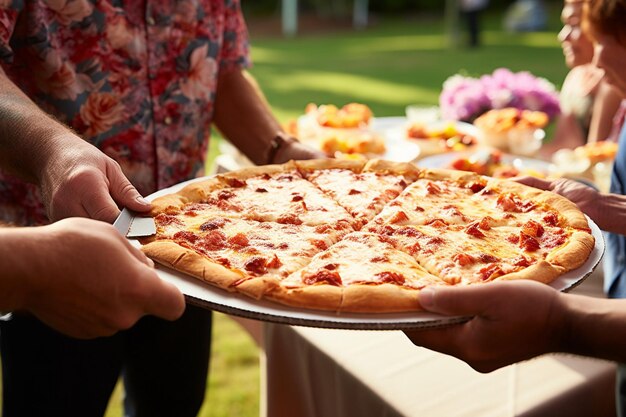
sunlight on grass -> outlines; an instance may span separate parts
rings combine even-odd
[[[286,75],[274,80],[274,82],[265,84],[266,88],[270,88],[278,92],[296,89],[313,89],[317,91],[350,96],[351,100],[366,102],[376,101],[400,106],[412,101],[416,96],[424,97],[428,100],[436,101],[439,94],[439,88],[428,89],[417,86],[406,86],[389,81],[371,77],[360,76],[355,74],[312,71],[298,71],[297,73]]]
[[[204,404],[199,413],[198,417],[251,417],[259,415],[260,383],[259,350],[255,343],[248,334],[239,325],[224,314],[214,313],[213,336],[213,342],[207,392]],[[122,401],[123,397],[123,387],[120,381],[116,386],[107,411],[104,417],[123,417]]]
[[[235,322],[226,315],[214,313],[214,338],[211,359],[208,395],[198,417],[217,417],[221,416],[238,417],[259,416],[259,392],[260,382],[259,349],[247,333]]]
[[[440,35],[414,35],[412,36],[392,36],[372,38],[362,39],[362,41],[355,44],[344,47],[343,52],[354,54],[369,54],[378,52],[383,53],[387,53],[405,51],[438,50],[446,47],[446,41],[444,37]]]

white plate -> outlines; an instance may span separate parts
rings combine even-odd
[[[298,309],[263,300],[256,300],[237,293],[230,293],[206,283],[198,279],[157,264],[157,274],[164,280],[176,285],[186,297],[189,303],[205,308],[241,317],[283,324],[315,327],[366,330],[396,330],[435,327],[467,321],[468,317],[448,317],[426,312],[386,313],[375,314],[343,313]],[[577,286],[592,273],[602,258],[605,248],[602,233],[595,223],[588,219],[596,242],[590,256],[583,266],[556,279],[549,285],[560,291],[568,291]],[[114,224],[118,231],[125,236],[130,229],[134,216],[125,208]],[[146,198],[150,201],[159,196],[176,192],[189,183],[204,180],[200,178],[182,183],[160,191]],[[137,239],[129,239],[134,246],[142,247]]]
[[[444,140],[430,139],[426,138],[422,139],[412,138],[408,138],[408,129],[410,125],[406,118],[394,118],[392,119],[403,119],[401,123],[397,120],[395,124],[384,131],[384,135],[387,141],[393,143],[410,143],[418,145],[422,157],[439,154],[448,152],[443,145]],[[452,124],[457,131],[472,136],[478,140],[479,134],[479,130],[473,125],[468,123],[456,121],[444,121],[440,120],[426,124],[426,128],[430,130],[440,130],[451,124]]]
[[[502,153],[501,163],[511,165],[521,171],[528,170],[538,171],[547,175],[552,172],[552,164],[546,161],[525,157],[518,156]],[[474,149],[473,151],[453,152],[429,156],[419,160],[416,165],[425,168],[448,168],[453,161],[459,158],[465,157],[469,157],[479,151]]]
[[[422,152],[420,146],[413,141],[407,140],[406,136],[403,137],[396,132],[405,129],[407,122],[407,117],[376,117],[372,119],[372,129],[378,132],[384,137],[387,150],[380,158],[396,162],[414,162],[420,157]]]
[[[379,158],[395,162],[412,162],[417,160],[421,152],[421,148],[415,143],[407,141],[402,142],[392,141],[385,141],[386,152]]]
[[[420,155],[421,149],[415,142],[407,140],[397,140],[396,136],[387,134],[388,132],[406,124],[406,118],[402,117],[384,117],[380,118],[373,118],[369,127],[365,132],[369,132],[380,137],[384,140],[386,151],[382,154],[373,157],[396,162],[414,162]],[[305,144],[314,147],[318,147],[318,142],[315,138],[315,134],[311,132],[310,137],[314,139],[302,139]],[[299,119],[300,125],[311,122],[304,115]],[[360,130],[356,129],[357,133]]]

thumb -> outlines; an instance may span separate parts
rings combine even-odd
[[[156,274],[154,270],[146,266],[145,268],[150,270],[151,276],[146,278],[151,280],[149,290],[146,294],[146,301],[144,307],[146,313],[160,317],[164,319],[172,321],[178,319],[183,313],[185,309],[185,298],[179,289],[174,285],[160,279]]]
[[[490,290],[485,286],[478,286],[456,287],[452,288],[431,286],[423,289],[419,294],[419,302],[424,309],[436,313],[449,316],[464,315],[462,316],[478,315],[485,310],[489,303],[490,298],[485,290]]]
[[[110,160],[107,165],[106,174],[109,181],[109,188],[111,195],[117,204],[132,210],[140,212],[144,212],[150,210],[151,206],[149,202],[144,199],[137,190],[124,175],[119,165],[114,160]]]
[[[525,185],[543,190],[552,190],[553,186],[552,185],[552,181],[546,180],[532,176],[524,176],[515,178],[514,177],[514,181]]]

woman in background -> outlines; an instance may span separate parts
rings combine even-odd
[[[603,81],[604,71],[598,68],[592,63],[593,55],[593,44],[583,32],[581,26],[584,0],[565,0],[561,15],[563,26],[557,37],[561,43],[566,64],[570,70],[562,84],[560,101],[561,107],[561,115],[557,121],[555,133],[552,141],[543,148],[542,153],[546,158],[559,149],[566,148],[574,148],[583,145],[588,142],[593,142],[610,139],[612,120],[620,105],[621,97],[615,88]]]

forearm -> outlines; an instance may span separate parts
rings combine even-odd
[[[45,235],[40,233],[43,228],[0,228],[0,295],[0,311],[10,311],[22,309],[26,306],[28,298],[33,290],[32,281],[37,275],[44,272],[40,268],[41,258],[36,249],[37,242],[45,244]]]
[[[561,351],[626,363],[626,300],[611,300],[573,295],[560,294],[565,307],[566,315],[566,330]]]
[[[599,228],[605,231],[619,234],[626,235],[626,196],[618,194],[603,194],[598,195],[598,200],[591,206],[589,211],[583,210],[587,214],[595,221]]]
[[[595,142],[605,140],[609,137],[613,126],[613,119],[621,103],[621,96],[615,88],[605,82],[601,82],[595,97],[593,107],[588,137],[588,142]]]
[[[271,142],[278,132],[282,132],[282,128],[273,115],[265,99],[253,79],[242,70],[220,75],[216,97],[214,121],[221,133],[241,150],[256,164],[263,164],[272,161],[267,161]]]
[[[0,166],[18,176],[31,182],[39,182],[47,161],[52,153],[52,149],[59,149],[59,142],[69,135],[73,135],[70,130],[44,112],[33,102],[0,70]]]

